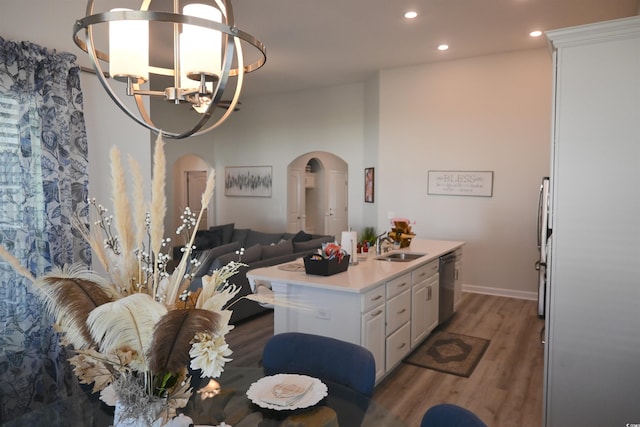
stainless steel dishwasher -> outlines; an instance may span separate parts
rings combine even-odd
[[[439,324],[441,324],[449,319],[454,314],[454,297],[455,275],[455,270],[456,256],[455,252],[450,252],[440,257],[439,262]]]

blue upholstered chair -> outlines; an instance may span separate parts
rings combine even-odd
[[[427,410],[422,419],[420,427],[488,427],[480,418],[470,411],[457,405],[449,404],[440,404],[434,406]]]
[[[307,375],[348,387],[368,397],[372,396],[375,383],[375,361],[371,352],[363,347],[355,344],[327,337],[303,333],[290,332],[274,335],[265,346],[263,354],[263,368],[266,375],[272,375],[280,373],[291,373]]]
[[[361,425],[368,408],[375,384],[375,361],[371,352],[363,347],[355,344],[331,338],[305,333],[288,332],[275,335],[266,344],[263,353],[263,368],[266,375],[272,375],[283,373],[303,374],[315,377],[323,381],[328,386],[330,398],[334,397],[331,402],[331,408],[337,413],[339,426],[357,426]]]

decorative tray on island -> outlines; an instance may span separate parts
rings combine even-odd
[[[346,254],[339,261],[337,257],[328,259],[322,258],[316,258],[318,255],[309,255],[304,258],[304,263],[306,274],[328,276],[347,271],[350,259],[350,255]]]

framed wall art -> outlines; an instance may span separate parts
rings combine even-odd
[[[364,173],[364,195],[365,193],[364,201],[367,203],[374,203],[374,168],[369,166],[369,168],[365,168]]]
[[[428,173],[428,189],[427,193],[430,195],[446,195],[471,196],[492,197],[493,181],[493,171],[453,171],[431,170]]]
[[[264,197],[272,197],[272,166],[233,166],[231,167],[225,167],[225,196]]]

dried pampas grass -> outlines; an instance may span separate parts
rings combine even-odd
[[[190,240],[187,245],[180,262],[173,274],[173,283],[170,284],[167,290],[167,302],[174,302],[179,294],[186,289],[189,283],[183,283],[183,278],[187,268],[187,264],[190,258],[191,253],[198,227],[202,219],[202,216],[206,206],[210,203],[215,186],[215,174],[213,170],[210,170],[204,192],[201,197],[201,204],[200,211],[195,224]]]
[[[151,213],[150,236],[150,241],[152,254],[159,254],[161,249],[164,235],[164,219],[166,212],[165,177],[166,175],[166,161],[164,151],[164,142],[160,131],[156,140],[153,161],[152,192],[151,204],[150,209]],[[159,284],[159,275],[157,267],[154,271],[153,286],[153,295],[155,295]]]
[[[120,274],[119,282],[122,287],[130,292],[134,291],[131,285],[131,279],[137,276],[137,263],[134,254],[135,242],[130,205],[127,195],[127,188],[124,169],[121,160],[120,151],[114,146],[110,151],[112,188],[112,197],[116,230],[119,244],[121,261],[118,269]]]
[[[4,246],[0,246],[0,257],[10,264],[11,267],[19,274],[33,282],[35,279],[29,270],[22,266],[19,260],[5,249]]]

